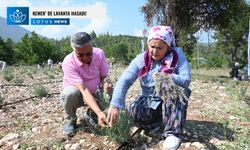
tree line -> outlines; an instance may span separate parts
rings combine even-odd
[[[208,46],[208,50],[203,57],[208,57],[210,61],[211,65],[219,67],[226,63],[229,64],[236,62],[236,61],[243,65],[247,63],[247,39],[249,28],[250,9],[249,4],[246,0],[197,0],[193,1],[187,0],[147,0],[145,4],[140,8],[141,12],[144,14],[145,22],[150,26],[157,24],[168,25],[172,26],[176,35],[177,41],[178,44],[189,52],[191,50],[197,45],[195,45],[197,38],[194,37],[194,35],[198,30],[213,31],[215,34],[214,38],[215,42],[214,47]],[[191,52],[187,54],[191,57]],[[215,62],[211,62],[212,61],[217,61]]]
[[[10,65],[32,65],[40,63],[45,62],[50,58],[55,62],[62,62],[66,55],[72,52],[72,49],[70,43],[70,36],[65,37],[60,40],[50,39],[42,37],[39,37],[37,33],[32,32],[31,37],[27,34],[23,36],[19,42],[15,43],[10,39],[5,39],[5,40],[0,37],[0,60],[6,61]],[[93,38],[93,44],[95,47],[99,47],[103,49],[107,58],[114,60],[114,63],[128,64],[137,54],[141,53],[141,40],[144,40],[144,44],[145,50],[147,49],[146,38],[127,35],[112,35],[108,33],[97,35],[93,30],[90,34]],[[210,67],[226,67],[230,66],[231,59],[231,55],[230,51],[226,51],[225,49],[229,41],[218,40],[217,42],[213,43],[202,43],[196,44],[196,38],[188,39],[187,44],[182,47],[188,58],[192,65],[197,66],[197,46],[199,50],[199,57],[207,60],[206,64],[201,64],[201,66]],[[241,57],[242,62],[247,62],[247,58],[244,53],[247,53],[247,43],[245,42],[238,48],[238,52]]]
[[[144,15],[145,21],[149,27],[155,25],[169,25],[173,27],[175,33],[177,46],[182,47],[187,56],[189,61],[193,64],[197,63],[197,59],[203,58],[203,59],[207,60],[205,67],[220,67],[229,66],[236,61],[243,65],[247,64],[247,42],[249,30],[250,7],[245,0],[199,0],[195,1],[183,0],[147,0],[145,4],[141,7],[141,11]],[[15,43],[10,39],[5,40],[0,37],[0,60],[5,60],[8,64],[17,65],[21,64],[30,65],[43,62],[50,58],[52,58],[54,62],[62,61],[64,57],[72,51],[70,44],[70,36],[58,40],[39,37],[37,33],[32,32],[31,36],[25,35],[22,38],[19,42]],[[140,37],[125,35],[113,35],[109,33],[106,33],[98,35],[93,31],[89,34],[93,37],[94,46],[104,49],[105,53],[108,58],[112,58],[117,62],[127,64],[138,54],[141,52],[141,40],[144,40],[145,46],[146,49],[146,37]],[[198,37],[195,34],[200,30],[210,31],[214,32],[214,43],[203,44],[201,43],[197,44]]]
[[[15,43],[10,39],[3,40],[0,36],[0,59],[6,62],[11,65],[31,65],[41,63],[46,61],[50,58],[55,62],[62,62],[65,56],[73,51],[70,44],[70,36],[65,37],[60,40],[51,39],[37,36],[39,35],[33,31],[30,36],[27,34],[24,35],[19,42]],[[115,61],[119,63],[128,64],[135,56],[141,52],[141,42],[142,38],[140,37],[125,35],[121,35],[113,36],[108,33],[102,34],[97,37],[95,32],[93,30],[90,34],[93,39],[93,46],[101,48],[105,51],[106,57],[111,58]]]

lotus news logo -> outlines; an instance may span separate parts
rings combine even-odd
[[[10,25],[28,25],[29,23],[29,7],[7,7],[7,24]]]

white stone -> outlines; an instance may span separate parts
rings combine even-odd
[[[185,148],[189,148],[191,146],[191,142],[187,142],[186,144],[185,142]]]
[[[86,143],[86,139],[81,139],[79,142],[80,145],[84,145]]]
[[[19,136],[19,134],[15,133],[10,133],[8,134],[1,139],[0,142],[0,146],[7,142],[18,138]]]
[[[72,147],[71,145],[70,150],[76,150],[80,149],[80,145],[77,143],[73,144],[72,143]]]
[[[199,142],[192,142],[194,143],[190,144],[198,149],[200,149],[204,148],[204,145]]]
[[[67,149],[69,149],[71,146],[70,142],[69,144],[65,144],[64,148]]]
[[[19,144],[16,144],[12,146],[12,150],[17,150],[19,148]]]

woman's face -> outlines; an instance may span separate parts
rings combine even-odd
[[[92,44],[86,44],[81,48],[75,48],[75,52],[77,57],[82,63],[89,64],[91,63],[93,52],[93,48]]]
[[[148,43],[149,52],[151,56],[154,60],[161,60],[169,50],[170,49],[168,45],[164,42],[162,40],[156,39],[151,39]]]

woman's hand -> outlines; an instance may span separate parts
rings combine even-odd
[[[100,111],[102,112],[100,112],[97,114],[98,118],[98,124],[102,127],[106,127],[108,124],[108,120],[107,122],[106,115],[105,116],[104,112]]]
[[[108,115],[107,119],[109,123],[109,126],[112,127],[115,125],[119,117],[119,109],[113,106],[110,106],[108,113]]]

